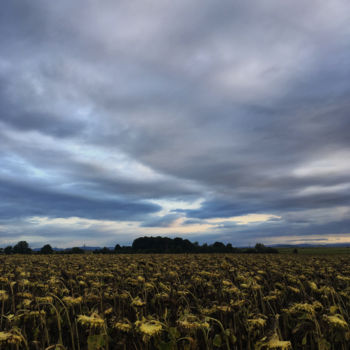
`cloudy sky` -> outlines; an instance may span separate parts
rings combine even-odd
[[[2,2],[0,16],[0,247],[26,239],[33,248],[49,243],[55,246],[130,244],[135,237],[146,235],[181,236],[195,241],[212,243],[217,240],[235,245],[313,242],[329,243],[350,241],[350,3],[346,0],[226,1],[188,0],[82,1],[11,0]]]

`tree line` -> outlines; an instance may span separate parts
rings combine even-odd
[[[100,249],[96,249],[92,252],[95,254],[129,254],[140,253],[144,254],[155,253],[236,253],[278,253],[278,250],[274,248],[266,246],[261,243],[257,243],[254,247],[242,248],[233,247],[231,243],[225,244],[219,241],[209,245],[205,243],[201,245],[197,242],[192,242],[187,239],[162,237],[158,236],[159,237],[141,237],[134,240],[131,246],[121,246],[118,244],[112,249],[105,247]],[[0,253],[5,254],[79,254],[84,254],[85,250],[79,247],[68,248],[60,251],[54,249],[48,244],[44,245],[40,250],[35,252],[31,249],[26,241],[20,241],[14,246],[9,246],[3,249],[0,249]]]
[[[84,249],[77,247],[69,248],[62,250],[55,250],[48,244],[45,245],[37,251],[32,250],[29,246],[29,244],[25,241],[19,241],[16,245],[12,246],[8,246],[4,248],[0,248],[0,254],[4,254],[8,255],[13,254],[64,254],[83,254],[85,253]]]

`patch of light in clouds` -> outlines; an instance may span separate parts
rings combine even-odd
[[[161,206],[162,210],[156,214],[153,215],[161,216],[169,214],[177,210],[194,209],[199,209],[204,200],[204,198],[199,198],[192,201],[187,201],[179,199],[174,200],[166,199],[154,199],[150,201]]]
[[[238,224],[236,225],[247,225],[252,223],[256,223],[269,221],[273,219],[281,219],[281,216],[274,215],[270,214],[250,214],[246,215],[233,217],[221,218],[208,219],[205,221],[211,224],[223,224],[226,222],[233,222]]]
[[[293,171],[294,174],[299,177],[312,176],[328,176],[340,174],[349,174],[350,170],[350,161],[349,163],[350,155],[350,151],[346,150],[337,150],[319,155],[319,159],[311,159],[303,164],[295,168]]]

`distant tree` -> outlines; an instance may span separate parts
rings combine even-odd
[[[25,241],[19,241],[13,248],[13,253],[18,254],[31,254],[32,250],[29,247],[28,243]]]
[[[110,254],[114,251],[111,251],[109,248],[105,247],[101,249],[96,249],[92,252],[95,254]]]
[[[200,247],[200,251],[203,253],[207,253],[209,252],[209,248],[207,243],[205,243]]]
[[[255,249],[258,253],[263,252],[266,250],[266,246],[264,244],[260,243],[256,243],[255,248]]]
[[[298,249],[296,248],[294,248],[293,251],[294,254],[298,254]]]
[[[40,249],[40,253],[43,254],[53,254],[54,252],[54,251],[51,246],[52,245],[47,244],[45,245]]]
[[[237,252],[237,248],[233,247],[231,243],[228,243],[226,246],[226,250],[227,252],[231,252],[232,253]]]
[[[8,255],[13,253],[13,249],[12,246],[6,246],[8,247],[4,248],[4,253]]]
[[[78,247],[74,247],[70,249],[69,248],[68,253],[73,254],[84,254],[85,252],[84,250]]]
[[[271,247],[266,247],[266,251],[265,249],[264,253],[270,253],[275,254],[279,253],[278,249]]]
[[[226,246],[224,243],[218,241],[213,244],[209,245],[205,242],[202,246],[197,242],[192,243],[188,239],[184,239],[179,237],[173,238],[156,236],[158,237],[146,236],[144,237],[140,237],[134,240],[131,246],[125,246],[121,247],[118,243],[114,249],[114,253],[278,253],[277,249],[263,245],[262,243],[257,243],[254,248],[240,248],[234,247],[229,242]],[[100,249],[95,253],[103,253]]]
[[[258,253],[262,253],[273,254],[278,253],[278,250],[276,248],[265,246],[265,245],[261,243],[257,243],[254,248],[257,254]]]
[[[216,253],[225,252],[226,248],[226,246],[221,242],[216,241],[211,247],[211,250]]]

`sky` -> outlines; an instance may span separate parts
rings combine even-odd
[[[258,241],[266,244],[323,243],[350,242],[350,3],[346,0],[227,1],[185,0],[100,1],[94,0],[13,0],[2,2],[0,14],[0,247],[25,240],[34,248],[48,243],[59,248],[79,245],[106,246],[131,243],[136,237],[156,235],[185,238],[202,243],[220,241],[238,246],[254,245]]]

